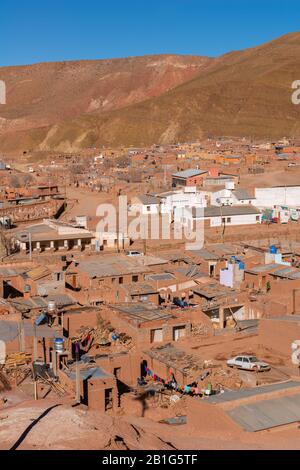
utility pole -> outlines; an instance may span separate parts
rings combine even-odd
[[[34,336],[33,347],[33,351],[34,361],[36,361],[38,357],[38,341],[37,334],[36,325],[34,322]]]
[[[19,333],[19,347],[21,352],[25,352],[25,341],[24,326],[24,322],[23,317],[19,323],[18,327]]]
[[[31,232],[28,232],[29,236],[29,253],[30,261],[32,261],[32,236]]]
[[[79,354],[80,348],[79,343],[76,343],[75,346],[76,367],[76,403],[79,404],[81,403],[81,399],[80,382],[80,376],[79,359],[80,361]]]

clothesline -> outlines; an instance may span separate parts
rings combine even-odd
[[[174,376],[173,374],[173,379],[167,382],[163,379],[161,378],[147,367],[146,367],[145,371],[149,377],[152,377],[154,381],[161,383],[166,386],[166,388],[175,390],[176,391],[185,394],[198,395],[202,395],[204,392],[197,387],[193,387],[188,385],[182,386],[178,385]]]

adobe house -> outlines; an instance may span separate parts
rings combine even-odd
[[[178,385],[183,386],[190,383],[203,372],[201,361],[197,358],[187,353],[171,344],[166,344],[162,346],[143,351],[143,363],[144,367],[148,367],[151,371],[162,379],[168,381],[172,379],[172,375],[173,373]]]
[[[189,169],[187,170],[181,171],[173,174],[172,177],[172,187],[176,187],[181,186],[185,187],[192,186],[202,186],[203,182],[203,176],[209,172],[206,170]]]
[[[147,266],[138,261],[124,255],[107,255],[91,257],[86,260],[72,262],[66,271],[66,286],[74,290],[84,290],[91,289],[96,290],[103,287],[108,288],[115,288],[120,285],[127,284],[138,283],[144,281],[144,274],[152,271]]]
[[[104,413],[110,411],[116,411],[118,407],[118,393],[117,384],[115,376],[96,366],[88,366],[80,364],[80,386],[81,402],[86,405],[90,409]],[[69,370],[65,371],[59,370],[58,375],[61,383],[72,390],[76,394],[76,371],[74,366]]]
[[[157,343],[178,341],[181,337],[187,337],[191,335],[192,326],[189,318],[182,314],[182,310],[180,308],[176,314],[174,309],[159,308],[151,303],[124,303],[122,304],[116,304],[112,307],[101,309],[101,317],[105,320],[110,321],[116,330],[125,333],[131,337],[138,348]]]
[[[249,288],[253,288],[262,290],[266,289],[267,283],[272,279],[271,274],[272,272],[283,268],[285,266],[275,263],[269,263],[271,264],[266,264],[254,266],[250,268],[250,267],[245,269],[245,279],[244,284]]]
[[[6,354],[11,354],[20,352],[24,352],[43,359],[46,362],[51,359],[51,352],[53,348],[53,339],[56,337],[61,335],[60,332],[51,328],[46,325],[39,326],[35,326],[29,321],[10,321],[6,315],[5,320],[0,320],[0,341],[5,342]]]
[[[21,252],[26,253],[30,251],[37,253],[45,251],[47,252],[75,250],[80,251],[87,249],[91,250],[95,248],[93,243],[94,237],[88,230],[50,220],[43,220],[45,221],[41,224],[34,225],[26,228],[26,231],[20,231],[15,234],[15,241]]]
[[[141,354],[138,352],[126,351],[122,351],[117,353],[100,353],[95,355],[87,354],[81,357],[86,363],[93,363],[116,377],[119,392],[126,390],[126,387],[135,387],[137,382],[137,378],[141,376]]]
[[[120,285],[116,287],[116,291],[107,291],[107,296],[105,297],[105,301],[118,302],[150,302],[155,305],[159,305],[159,295],[155,287],[148,283],[134,283],[132,284]]]

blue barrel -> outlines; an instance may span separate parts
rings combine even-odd
[[[63,352],[64,350],[64,346],[65,340],[62,338],[55,338],[54,341],[54,348],[56,352]]]

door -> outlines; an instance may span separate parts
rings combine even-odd
[[[235,361],[236,366],[240,368],[244,367],[243,366],[243,358],[241,357],[237,357]]]
[[[248,370],[251,369],[251,364],[248,358],[244,357],[243,360],[243,368]]]

